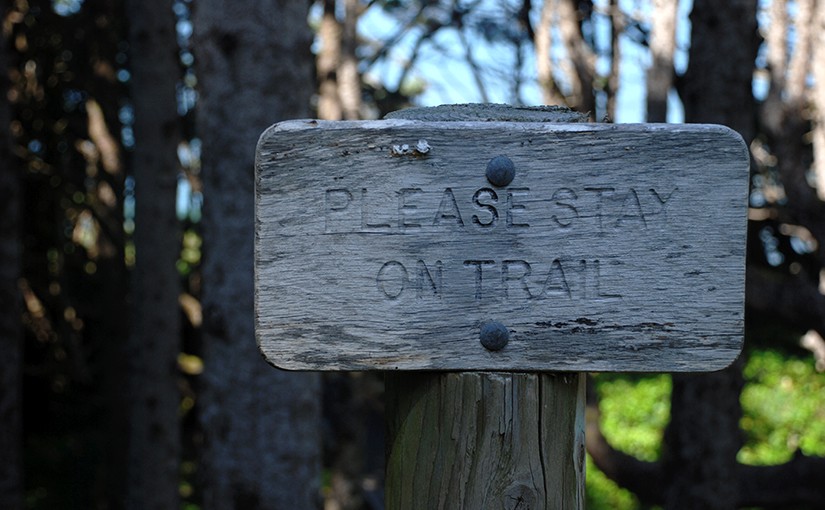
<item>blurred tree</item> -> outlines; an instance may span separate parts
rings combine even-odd
[[[651,62],[647,74],[647,122],[667,122],[667,114],[668,96],[673,85],[674,71],[673,63],[676,46],[676,26],[677,22],[678,0],[652,0],[650,40],[649,44],[651,55]]]
[[[24,407],[27,505],[50,507],[90,507],[122,499],[125,476],[126,401],[127,269],[123,208],[125,174],[120,139],[120,115],[125,95],[122,71],[126,60],[119,2],[104,0],[64,3],[41,0],[16,0],[3,25],[11,31],[19,65],[12,68],[12,87],[14,152],[23,168],[21,193],[23,254],[20,287],[25,305],[23,320],[25,335]]]
[[[22,314],[19,286],[21,271],[21,248],[20,171],[12,153],[11,120],[11,109],[8,101],[9,85],[8,71],[14,59],[12,48],[10,23],[4,23],[0,35],[0,89],[3,99],[0,103],[0,184],[0,276],[0,369],[0,456],[3,460],[0,464],[0,508],[15,510],[23,508],[22,405],[23,383],[23,331],[20,319]],[[2,1],[0,5],[0,14],[4,20],[11,14],[11,1]]]
[[[592,2],[577,0],[549,0],[557,3],[557,15],[556,26],[567,57],[562,59],[560,68],[566,79],[569,91],[565,99],[568,106],[582,112],[595,113],[595,56],[592,39],[590,45],[585,39],[583,29],[583,21],[588,20],[592,13]]]
[[[362,117],[361,110],[362,104],[362,83],[356,51],[358,45],[356,28],[364,7],[358,0],[344,0],[340,3],[333,0],[324,0],[323,5],[323,12],[318,30],[320,45],[316,60],[316,64],[319,88],[317,110],[318,117],[327,120],[356,120]],[[340,20],[338,15],[339,9],[342,15]],[[337,9],[341,3],[343,8]]]
[[[709,374],[674,374],[671,401],[671,420],[665,437],[664,468],[666,472],[665,509],[689,508],[730,509],[738,508],[740,485],[736,471],[738,450],[743,446],[739,423],[742,414],[739,398],[743,385],[742,374],[743,360],[741,356],[729,369]],[[757,0],[740,0],[721,3],[704,0],[695,0],[691,16],[692,32],[689,64],[680,92],[684,105],[686,122],[723,124],[739,132],[748,145],[753,140],[756,109],[752,91],[753,69],[758,47],[756,16]]]
[[[324,0],[323,5],[323,12],[318,29],[318,36],[320,40],[320,46],[316,58],[316,68],[318,83],[318,91],[317,114],[320,119],[340,120],[344,117],[338,90],[338,69],[341,59],[341,49],[342,27],[336,16],[336,0]]]
[[[177,54],[177,38],[172,0],[130,0],[127,4],[131,65],[131,102],[135,112],[134,129],[135,146],[131,156],[131,168],[135,183],[135,263],[132,279],[133,301],[129,355],[130,397],[129,470],[125,507],[139,509],[167,509],[178,507],[179,466],[181,453],[181,431],[178,417],[181,398],[178,381],[177,358],[181,351],[181,323],[178,302],[182,287],[176,264],[181,247],[181,227],[176,214],[176,195],[179,170],[176,147],[181,140],[181,119],[177,112],[176,89],[181,72]]]
[[[204,509],[314,508],[319,504],[320,442],[320,387],[318,374],[280,372],[263,363],[255,345],[253,318],[254,163],[255,143],[261,132],[273,122],[284,119],[308,117],[312,83],[311,33],[306,23],[308,4],[303,2],[247,0],[230,3],[213,0],[199,0],[194,18],[196,59],[200,88],[197,128],[203,144],[202,171],[205,202],[203,224],[203,343],[204,372],[201,378],[199,409],[203,433],[202,484]]]

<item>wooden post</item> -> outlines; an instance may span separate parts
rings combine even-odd
[[[388,424],[388,447],[386,493],[387,509],[584,509],[585,456],[584,435],[584,375],[492,372],[468,373],[420,373],[394,372],[386,375],[386,409]]]
[[[256,333],[261,352],[272,365],[291,370],[385,370],[389,436],[386,495],[388,509],[577,509],[584,505],[584,372],[696,372],[722,369],[735,359],[742,347],[748,152],[740,136],[721,126],[626,125],[582,124],[582,115],[557,107],[518,108],[499,105],[464,105],[404,110],[383,121],[345,122],[298,120],[275,124],[260,137],[256,162]]]
[[[558,374],[496,372],[459,372],[445,373],[387,372],[385,397],[388,428],[387,451],[386,506],[388,510],[425,509],[584,509],[585,459],[584,433],[585,375],[580,373]],[[586,116],[564,108],[520,108],[498,105],[460,105],[402,110],[387,117],[427,121],[586,122]]]

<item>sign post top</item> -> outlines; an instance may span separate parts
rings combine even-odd
[[[723,368],[739,355],[743,332],[745,245],[748,151],[738,134],[718,125],[616,125],[575,123],[430,121],[394,120],[349,122],[291,121],[274,126],[261,135],[256,162],[256,329],[261,350],[268,361],[282,368],[318,370],[394,370],[701,371]]]

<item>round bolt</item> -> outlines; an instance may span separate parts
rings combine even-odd
[[[491,184],[497,187],[504,187],[511,183],[515,175],[515,168],[511,159],[504,155],[500,155],[493,158],[488,162],[486,170],[486,177]]]
[[[491,351],[497,351],[503,349],[507,344],[509,340],[510,334],[507,328],[499,322],[495,321],[490,321],[481,326],[480,337],[480,342],[485,348]]]

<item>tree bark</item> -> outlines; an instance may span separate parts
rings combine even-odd
[[[664,507],[668,509],[736,509],[740,495],[740,481],[736,475],[736,455],[742,444],[739,422],[742,413],[739,398],[744,383],[741,372],[744,364],[740,357],[729,369],[709,374],[674,374],[671,402],[671,421],[666,432],[664,460],[668,481]]]
[[[754,136],[755,124],[754,100],[752,92],[752,81],[754,62],[759,41],[756,23],[756,0],[736,0],[721,3],[708,0],[696,0],[691,16],[692,30],[689,66],[684,77],[681,94],[685,108],[686,123],[714,123],[726,125],[738,131],[748,145]]]
[[[357,45],[357,23],[363,9],[357,0],[343,0],[344,12],[343,20],[339,21],[336,15],[337,0],[324,0],[322,17],[319,30],[321,45],[316,64],[319,88],[319,95],[317,111],[319,118],[326,120],[358,120],[361,116],[361,78],[358,70]]]
[[[653,122],[662,123],[667,121],[668,94],[672,86],[674,73],[673,62],[676,40],[676,21],[679,2],[675,0],[654,0],[651,15],[651,29],[649,46],[652,59],[651,65],[647,72],[647,122]]]
[[[199,0],[194,18],[196,58],[201,89],[197,126],[203,143],[202,168],[204,190],[203,247],[204,372],[201,378],[199,417],[205,441],[201,466],[204,509],[316,508],[319,502],[320,454],[320,386],[317,374],[280,372],[265,364],[256,347],[253,322],[254,155],[257,140],[263,130],[275,121],[308,116],[312,82],[311,32],[306,22],[307,6],[305,2],[246,0],[231,3],[218,0]]]
[[[557,9],[558,29],[567,54],[567,60],[562,62],[561,67],[564,71],[571,86],[571,90],[566,102],[570,107],[584,113],[595,114],[595,98],[593,88],[593,82],[595,74],[595,55],[584,39],[581,30],[581,22],[576,0],[558,0]]]
[[[323,0],[323,13],[319,29],[319,35],[321,44],[316,61],[319,94],[317,110],[318,118],[326,120],[341,120],[343,116],[343,111],[338,91],[338,70],[341,60],[342,28],[335,16],[336,0]]]
[[[552,36],[557,0],[545,0],[542,5],[540,21],[536,29],[534,42],[536,58],[537,76],[542,93],[542,97],[544,105],[565,105],[564,99],[556,83],[553,75]]]
[[[666,433],[664,459],[668,486],[664,505],[668,509],[695,508],[718,509],[734,509],[739,498],[740,483],[736,475],[736,455],[742,443],[739,421],[741,414],[739,396],[743,382],[741,371],[743,364],[741,358],[729,368],[716,373],[699,375],[674,375],[671,405],[671,421]],[[728,2],[715,2],[711,0],[695,0],[691,16],[692,38],[689,67],[684,78],[683,97],[686,121],[724,124],[738,131],[748,144],[753,139],[755,127],[755,107],[752,91],[752,77],[758,42],[756,20],[756,0],[739,0]]]
[[[177,38],[171,0],[130,0],[127,5],[130,27],[132,101],[136,112],[134,130],[136,143],[132,156],[136,203],[134,242],[136,255],[132,286],[134,299],[130,352],[130,414],[128,484],[126,491],[127,508],[165,509],[178,507],[179,460],[181,449],[181,434],[178,417],[180,394],[178,387],[177,357],[180,352],[181,323],[178,302],[181,285],[176,263],[181,247],[181,228],[176,216],[176,190],[178,173],[177,146],[181,139],[175,89],[180,73],[177,55]]]
[[[9,89],[8,70],[11,60],[11,50],[8,34],[0,34],[0,89],[3,93],[3,99],[0,103],[0,161],[2,165],[0,172],[0,261],[0,352],[0,460],[0,508],[14,510],[23,509],[23,452],[22,415],[23,335],[21,319],[21,300],[18,286],[21,273],[21,252],[20,175],[11,150],[11,109],[5,93]],[[0,5],[0,11],[5,16],[10,7],[10,2],[4,0]]]
[[[361,78],[358,69],[358,59],[356,54],[357,46],[357,28],[358,20],[361,14],[360,0],[344,0],[344,16],[341,46],[342,50],[342,56],[338,71],[338,92],[343,110],[344,120],[357,120],[361,118]]]
[[[784,0],[774,0],[770,2],[769,20],[769,24],[767,28],[765,38],[767,49],[767,59],[771,76],[772,89],[781,90],[784,86],[788,61],[787,44],[788,23],[787,2]]]
[[[782,97],[785,89],[789,57],[787,48],[788,40],[789,19],[787,9],[787,2],[783,0],[775,0],[770,3],[769,18],[769,23],[765,31],[766,56],[768,65],[767,70],[770,82],[769,91],[761,107],[764,126],[769,132],[777,132],[783,116],[784,102],[786,98]]]
[[[620,41],[619,36],[625,29],[625,20],[619,4],[618,0],[609,0],[608,6],[611,23],[611,64],[610,73],[608,79],[607,96],[607,109],[606,113],[608,120],[615,119],[617,97],[620,84],[621,54]]]
[[[807,82],[811,69],[811,45],[814,34],[821,37],[816,30],[813,0],[797,0],[797,11],[794,19],[795,35],[795,41],[794,50],[789,61],[785,85],[786,101],[793,104],[804,100],[807,88]],[[773,3],[786,3],[775,0]],[[816,69],[820,66],[812,66]]]

